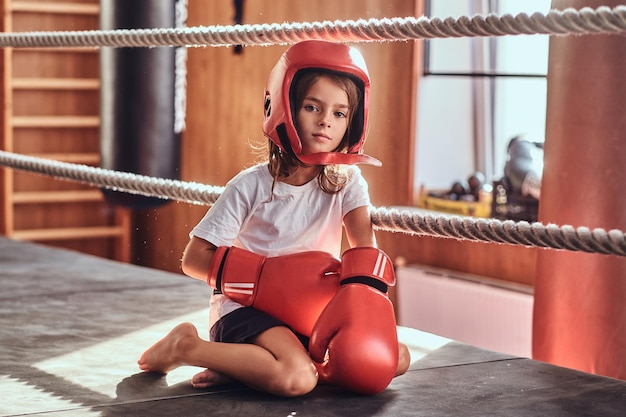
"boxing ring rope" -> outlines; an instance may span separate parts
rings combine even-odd
[[[0,33],[0,47],[143,47],[166,46],[230,46],[235,44],[256,45],[288,44],[310,39],[322,39],[351,42],[414,40],[434,38],[546,34],[626,34],[626,6],[618,6],[612,9],[608,7],[556,10],[543,14],[494,15],[439,19],[423,17],[390,18],[349,21],[174,28],[95,31]],[[381,207],[372,209],[371,217],[373,225],[377,230],[478,241],[626,256],[626,234],[619,230],[609,230],[535,223],[428,214],[414,210],[402,210]],[[224,188],[197,183],[158,178],[27,156],[0,150],[0,166],[52,176],[58,178],[130,193],[197,204],[212,205],[217,199]]]
[[[456,239],[508,244],[626,256],[626,234],[619,230],[589,229],[585,227],[559,226],[551,224],[505,221],[444,215],[433,215],[416,211],[379,207],[372,210],[371,214],[372,222],[376,229],[383,231],[402,232],[413,235],[426,235]],[[217,199],[224,188],[192,182],[158,178],[57,161],[0,151],[0,165],[16,169],[44,174],[58,178],[135,194],[197,204],[212,205]]]
[[[143,47],[166,46],[212,46],[288,44],[310,39],[322,39],[347,42],[400,41],[435,38],[546,34],[601,34],[626,32],[626,6],[620,5],[612,9],[608,7],[552,10],[546,14],[534,13],[530,16],[522,12],[514,16],[509,14],[451,18],[406,17],[347,21],[219,26],[203,26],[183,28],[132,29],[53,32],[0,33],[0,47]]]

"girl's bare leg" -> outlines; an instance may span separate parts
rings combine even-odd
[[[205,341],[199,337],[192,323],[183,323],[175,328],[166,336],[143,353],[138,362],[140,368],[144,371],[166,373],[180,366],[186,365],[203,367],[218,374],[218,381],[222,376],[239,381],[255,389],[283,396],[298,396],[309,392],[317,385],[317,373],[305,349],[293,333],[285,327],[275,327],[267,330],[256,337],[252,344],[229,344]]]

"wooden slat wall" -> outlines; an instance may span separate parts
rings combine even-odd
[[[97,48],[4,48],[3,53],[3,86],[4,108],[2,149],[42,157],[94,165],[99,165],[99,88],[99,52]],[[130,217],[127,211],[107,204],[96,188],[24,172],[14,172],[2,168],[0,175],[3,185],[0,196],[2,223],[1,233],[16,239],[32,240],[50,245],[68,248],[104,257],[126,261],[130,260]],[[17,32],[28,31],[54,31],[99,29],[99,0],[47,1],[3,0],[4,30]]]

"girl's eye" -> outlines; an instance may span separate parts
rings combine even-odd
[[[343,112],[339,111],[335,112],[336,117],[345,118],[347,117],[347,114]]]
[[[303,106],[306,111],[312,112],[317,110],[317,107],[311,104],[307,104]]]

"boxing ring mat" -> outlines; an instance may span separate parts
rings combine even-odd
[[[135,363],[142,352],[182,321],[193,321],[204,338],[207,334],[209,288],[202,282],[176,274],[120,263],[60,249],[0,238],[0,416],[179,416],[183,415],[242,416],[482,416],[494,414],[512,416],[622,415],[626,407],[626,382],[572,370],[532,360],[484,350],[413,329],[399,328],[400,339],[411,348],[412,364],[406,375],[395,378],[385,391],[375,396],[359,396],[328,386],[320,386],[307,395],[296,398],[278,398],[237,385],[201,390],[191,388],[189,381],[198,368],[180,368],[165,376],[142,373]]]

